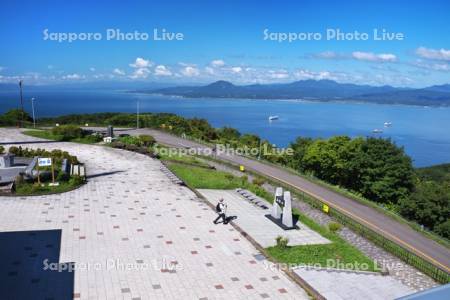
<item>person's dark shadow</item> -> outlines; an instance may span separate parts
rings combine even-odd
[[[228,216],[225,218],[225,222],[222,223],[227,224],[232,221],[238,218],[236,217],[238,216]]]
[[[299,215],[295,214],[293,214],[293,224],[296,225],[299,220]]]

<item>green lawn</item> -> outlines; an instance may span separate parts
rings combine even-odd
[[[229,173],[201,167],[196,167],[179,163],[172,162],[168,166],[170,170],[176,174],[186,183],[192,188],[205,189],[227,189],[244,188],[251,191],[258,196],[272,202],[272,195],[261,187],[255,184],[249,183],[246,176],[241,178],[234,176]]]
[[[178,176],[191,187],[201,189],[234,189],[242,186],[242,180],[225,172],[217,171],[212,169],[208,169],[200,167],[187,166],[182,164],[176,163],[172,163],[167,167]]]
[[[43,187],[35,183],[30,183],[24,182],[16,185],[16,190],[14,195],[19,196],[41,195],[48,194],[61,193],[66,192],[72,190],[81,186],[85,182],[80,178],[73,177],[67,181],[60,181],[58,186],[48,186],[49,182],[45,182]]]
[[[176,162],[189,164],[194,165],[201,167],[208,168],[209,166],[208,164],[201,161],[195,157],[194,156],[177,154],[171,154],[168,152],[169,148],[159,145],[158,146],[156,150],[161,160],[169,162]]]
[[[269,254],[279,262],[300,265],[309,265],[318,264],[323,267],[333,267],[327,264],[328,259],[337,264],[334,267],[339,268],[369,271],[377,271],[375,263],[358,249],[341,238],[338,234],[331,232],[326,228],[314,222],[313,220],[294,209],[294,215],[298,216],[300,221],[332,242],[331,244],[315,245],[289,246],[285,249],[275,246],[266,249]]]
[[[58,141],[63,141],[63,137],[60,135],[56,135],[51,132],[52,131],[46,130],[27,130],[22,133],[29,136],[51,140]],[[95,137],[91,136],[88,135],[80,138],[76,138],[69,141],[72,142],[87,144],[94,144],[98,142],[98,141]]]

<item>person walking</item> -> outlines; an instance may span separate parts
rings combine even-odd
[[[226,210],[227,206],[224,202],[224,200],[222,197],[217,204],[216,207],[216,212],[218,215],[218,217],[212,222],[215,224],[217,224],[219,219],[222,219],[222,223],[225,224],[227,224],[226,219]]]

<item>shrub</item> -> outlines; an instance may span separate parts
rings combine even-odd
[[[243,185],[247,184],[248,182],[248,177],[249,176],[245,175],[241,177],[241,181]]]
[[[287,248],[289,240],[287,237],[279,236],[277,236],[276,239],[276,246],[283,249],[286,248]]]
[[[137,151],[139,149],[137,145],[131,144],[127,144],[126,146],[125,144],[125,149],[129,151]]]
[[[114,148],[124,149],[125,148],[125,144],[123,142],[119,141],[115,141],[111,143],[111,146]]]
[[[126,136],[124,137],[120,137],[119,140],[120,141],[125,144],[127,145],[131,145],[140,146],[142,145],[142,140],[141,142],[140,138],[133,136]]]
[[[156,142],[153,136],[147,135],[140,135],[139,138],[143,145],[143,146],[150,147],[148,146],[153,146],[155,143]]]
[[[70,177],[69,182],[70,185],[75,186],[76,186],[80,185],[85,182],[85,179],[83,177],[79,176],[75,176],[77,175]]]
[[[63,172],[59,172],[56,178],[57,181],[60,182],[65,182],[69,180],[70,179],[70,175],[67,173]]]
[[[5,148],[4,147],[0,145],[0,154],[3,154],[5,152]]]
[[[259,177],[255,177],[252,181],[252,183],[256,185],[261,186],[266,182],[263,178]]]
[[[74,139],[83,137],[83,131],[80,127],[73,125],[63,125],[52,128],[51,132],[55,135],[60,136],[61,140],[65,141],[69,141]]]
[[[11,154],[15,154],[13,155],[19,156],[19,147],[13,146],[11,146],[8,150],[8,152]]]
[[[55,149],[50,152],[44,149],[32,149],[13,146],[8,149],[9,153],[13,154],[19,157],[33,157],[37,156],[42,157],[51,157],[54,162],[56,167],[60,167],[63,159],[67,159],[70,163],[74,164],[78,164],[79,162],[76,156],[71,156],[68,152]]]
[[[16,186],[24,183],[24,179],[22,175],[17,175],[15,178],[14,183],[15,181]]]
[[[92,134],[84,137],[84,141],[88,143],[96,143],[102,141],[102,139],[101,135],[96,134]]]
[[[332,222],[331,221],[328,225],[329,230],[334,233],[335,232],[339,231],[340,229],[341,231],[342,225],[340,223]]]
[[[230,181],[232,181],[234,178],[235,177],[231,174],[227,173],[226,175],[225,173],[225,178]]]

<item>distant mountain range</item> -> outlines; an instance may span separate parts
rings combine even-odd
[[[208,85],[200,86],[184,86],[153,89],[137,90],[134,92],[180,96],[190,98],[237,98],[260,99],[299,99],[315,101],[339,101],[364,102],[384,104],[399,104],[429,106],[450,106],[450,84],[441,85],[418,89],[406,88],[398,88],[386,85],[380,86],[361,85],[340,83],[330,80],[303,80],[290,83],[276,84],[235,85],[227,81],[217,81]]]

